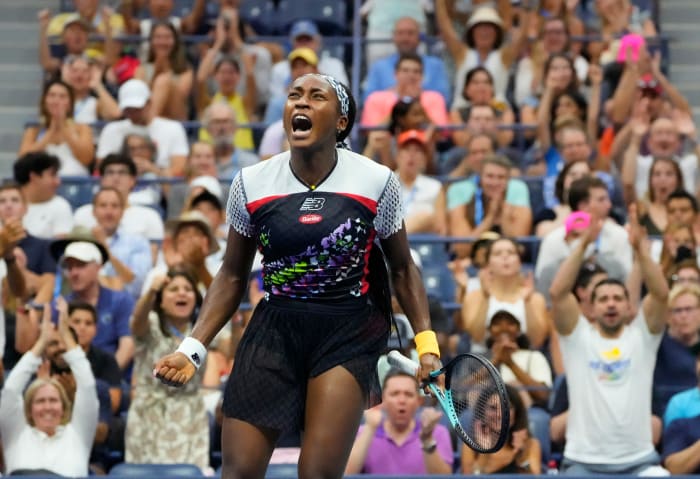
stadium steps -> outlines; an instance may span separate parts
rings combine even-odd
[[[21,139],[23,126],[26,120],[37,117],[38,101],[41,89],[42,74],[38,62],[38,31],[37,12],[43,8],[50,8],[54,13],[58,11],[59,0],[0,0],[0,177],[11,176],[12,167]]]
[[[670,54],[670,75],[673,82],[686,97],[693,108],[695,123],[700,126],[700,45],[697,41],[698,37],[698,25],[700,25],[700,0],[664,0],[659,2],[660,10],[661,31],[672,39],[669,46]]]

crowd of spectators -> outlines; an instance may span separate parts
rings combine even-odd
[[[406,226],[431,300],[431,316],[445,362],[463,351],[487,355],[507,382],[512,419],[506,447],[494,454],[476,454],[451,436],[445,419],[411,376],[383,368],[383,404],[366,412],[346,468],[347,474],[541,473],[548,467],[575,474],[700,474],[700,234],[698,133],[689,103],[672,83],[651,2],[635,0],[365,0],[357,13],[351,1],[323,0],[336,22],[293,8],[294,0],[273,1],[255,11],[250,0],[72,0],[39,12],[38,58],[45,75],[36,118],[27,120],[11,178],[0,183],[0,272],[3,307],[0,313],[0,377],[4,378],[0,402],[0,473],[40,472],[71,476],[106,473],[115,463],[190,463],[211,475],[220,463],[221,389],[233,365],[234,351],[265,285],[259,259],[254,263],[245,303],[211,345],[206,368],[183,390],[168,389],[151,376],[153,359],[172,350],[188,334],[225,251],[227,189],[239,170],[287,150],[282,118],[289,82],[307,73],[327,73],[359,92],[359,133],[350,146],[394,170],[401,184]],[[285,431],[272,462],[296,462],[300,431]],[[412,333],[399,312],[391,343],[411,355]],[[360,52],[333,38],[352,35],[368,40]],[[354,14],[362,16],[363,33],[348,27]],[[351,64],[348,59],[361,54],[363,62]]]

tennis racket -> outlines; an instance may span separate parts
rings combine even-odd
[[[463,354],[456,357],[441,369],[432,371],[427,386],[442,408],[459,438],[469,447],[479,453],[491,453],[499,450],[504,444],[508,435],[510,416],[510,406],[504,383],[496,368],[485,358],[472,354]],[[419,364],[394,350],[387,355],[389,364],[415,376],[419,368]],[[445,390],[443,391],[435,382],[438,377],[445,374]]]

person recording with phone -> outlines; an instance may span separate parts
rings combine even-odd
[[[277,439],[284,431],[304,429],[298,468],[300,478],[342,478],[364,410],[379,403],[378,359],[388,343],[391,306],[388,265],[395,294],[414,331],[420,363],[419,378],[428,381],[430,371],[441,369],[440,352],[435,332],[431,330],[428,304],[420,273],[410,255],[402,211],[399,181],[389,169],[342,147],[352,128],[357,108],[348,88],[329,75],[309,74],[297,78],[289,88],[283,119],[291,150],[244,169],[233,179],[226,216],[230,226],[223,264],[210,286],[191,335],[184,339],[177,351],[158,360],[153,373],[169,386],[187,385],[204,361],[207,347],[219,330],[232,318],[245,292],[256,249],[262,253],[264,298],[258,304],[237,349],[234,366],[224,393],[222,443],[224,479],[264,476]]]

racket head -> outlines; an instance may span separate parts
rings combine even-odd
[[[508,436],[510,420],[510,405],[505,385],[497,369],[484,357],[472,354],[463,354],[454,358],[445,368],[445,406],[450,406],[451,410],[446,411],[458,437],[473,450],[480,453],[494,453],[502,448]]]

